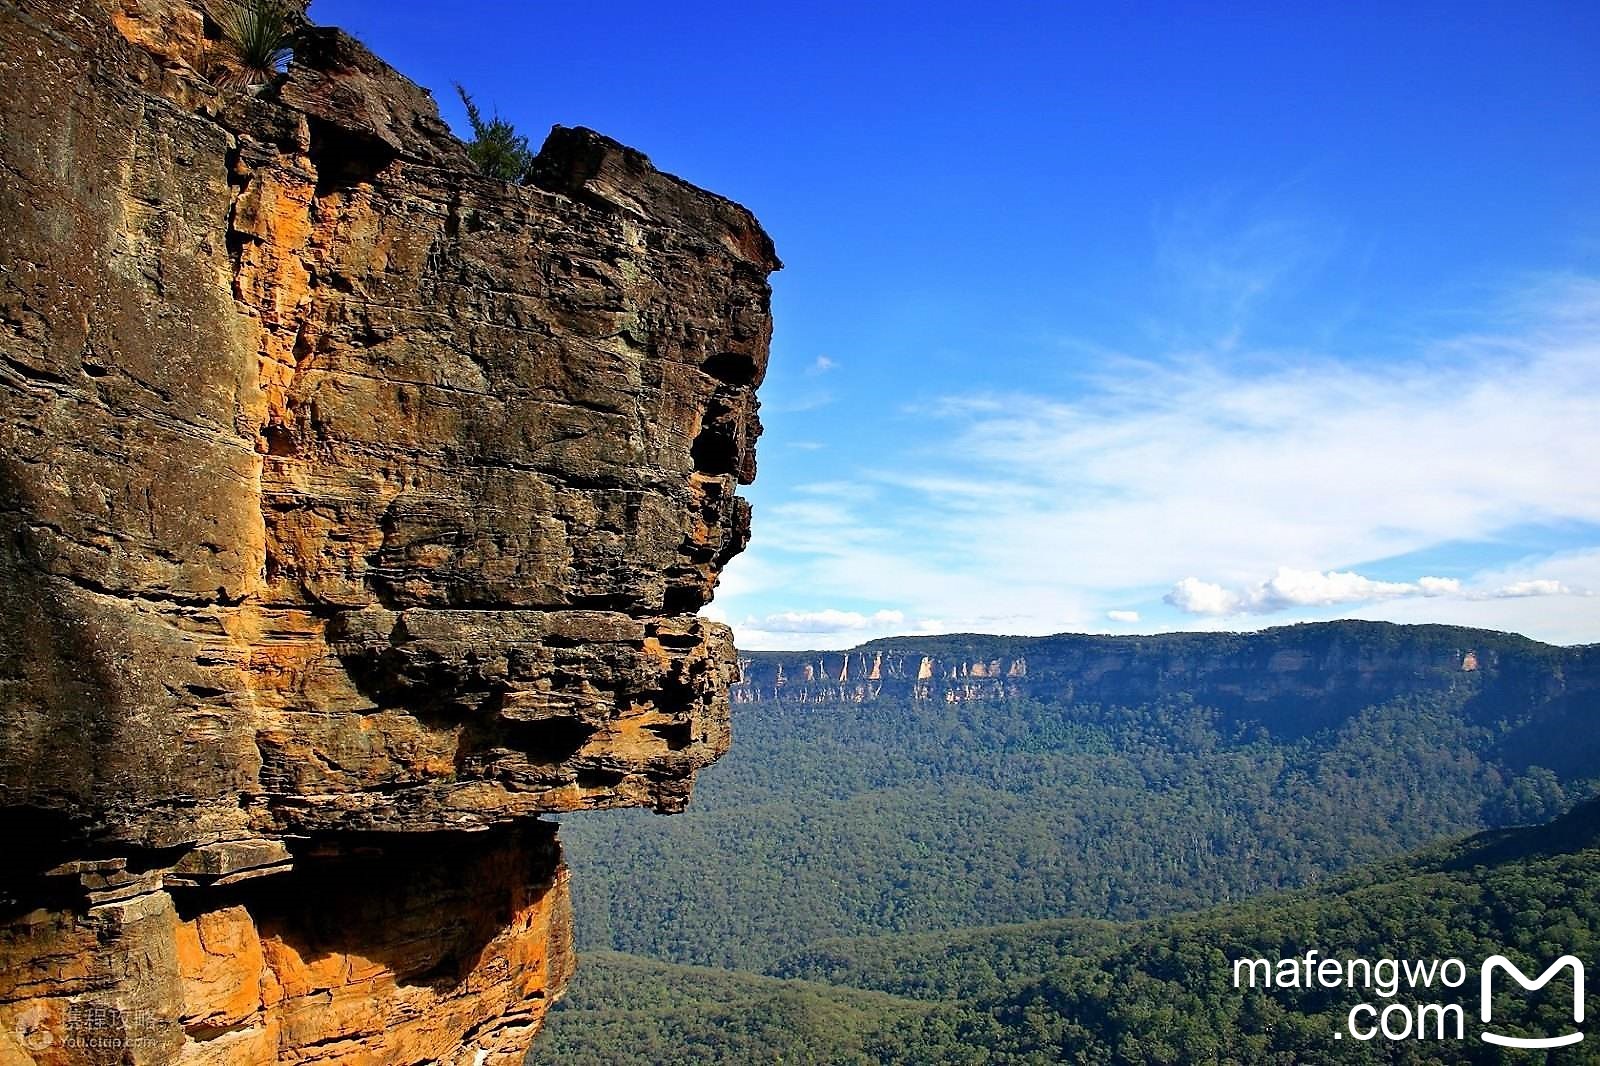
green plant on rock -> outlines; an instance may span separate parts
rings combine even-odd
[[[222,36],[213,62],[212,79],[232,87],[246,87],[269,82],[276,78],[291,55],[301,19],[300,13],[285,0],[226,0],[216,18]]]
[[[526,137],[517,133],[513,125],[496,114],[486,121],[471,97],[460,83],[456,83],[455,88],[465,107],[474,138],[467,145],[468,155],[481,172],[488,176],[507,181],[526,183],[531,177],[535,156]]]

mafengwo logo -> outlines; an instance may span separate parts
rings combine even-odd
[[[1424,1002],[1421,993],[1466,987],[1471,971],[1464,961],[1454,958],[1442,960],[1348,959],[1325,957],[1314,949],[1301,956],[1276,960],[1243,958],[1233,962],[1233,983],[1237,989],[1346,989],[1372,993],[1380,1002],[1363,1001],[1348,1009],[1343,1026],[1332,1034],[1334,1039],[1405,1041],[1469,1041],[1466,1009],[1458,1002]],[[1483,1042],[1512,1049],[1543,1050],[1574,1045],[1584,1041],[1586,979],[1584,963],[1570,953],[1562,956],[1532,978],[1504,955],[1493,955],[1478,967],[1478,1012],[1482,1027],[1474,1035]],[[1569,974],[1572,982],[1571,1026],[1562,1031],[1529,1036],[1511,1035],[1495,1022],[1495,988],[1497,979],[1517,987],[1522,993],[1549,995],[1566,990],[1558,981]],[[1543,991],[1556,982],[1551,994]]]
[[[1496,973],[1505,972],[1527,991],[1540,991],[1561,972],[1571,968],[1574,991],[1573,1019],[1574,1031],[1559,1036],[1526,1038],[1501,1035],[1487,1029],[1480,1034],[1484,1041],[1501,1046],[1524,1049],[1547,1049],[1575,1044],[1585,1039],[1581,1029],[1585,1012],[1585,973],[1583,963],[1572,955],[1563,956],[1550,966],[1537,979],[1531,979],[1504,956],[1496,955],[1485,961],[1481,969],[1480,988],[1480,1018],[1486,1027],[1493,1023],[1493,981]]]

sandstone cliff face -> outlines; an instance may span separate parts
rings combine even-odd
[[[1505,634],[1448,626],[1400,626],[1366,621],[1297,625],[1247,634],[1184,633],[1155,636],[1087,636],[1005,637],[973,635],[888,638],[845,652],[752,653],[741,657],[742,679],[730,690],[733,702],[815,705],[866,703],[883,698],[960,703],[1029,698],[1110,706],[1144,705],[1183,695],[1234,718],[1286,736],[1307,733],[1339,723],[1352,709],[1413,696],[1446,694],[1502,706],[1509,700],[1534,713],[1589,714],[1600,691],[1600,647],[1560,648]]]
[[[727,630],[695,616],[749,531],[737,484],[751,480],[768,337],[772,244],[744,209],[654,170],[643,156],[586,130],[556,129],[540,154],[536,183],[515,187],[477,176],[426,95],[338,30],[310,29],[284,79],[265,90],[220,91],[203,77],[214,27],[190,0],[0,0],[0,817],[6,856],[0,909],[0,1062],[511,1062],[568,973],[566,879],[545,813],[624,805],[680,810],[696,772],[728,747],[727,687],[737,671]]]

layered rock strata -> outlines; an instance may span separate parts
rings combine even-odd
[[[2,0],[0,10],[0,824],[0,1063],[514,1062],[570,970],[565,873],[546,813],[626,805],[681,810],[696,772],[728,747],[727,689],[737,670],[727,630],[696,616],[750,528],[738,485],[753,479],[758,387],[767,357],[772,244],[745,209],[655,170],[642,155],[584,129],[555,129],[527,186],[480,177],[426,95],[341,31],[308,27],[286,74],[269,86],[226,91],[207,79],[217,51],[215,13],[187,0]]]
[[[1345,621],[1283,627],[1251,633],[1179,633],[1151,636],[1060,635],[1036,637],[964,635],[880,639],[849,651],[749,653],[741,657],[741,679],[730,690],[733,702],[821,706],[891,699],[956,703],[1033,699],[1114,707],[1187,699],[1234,719],[1280,733],[1313,730],[1341,722],[1354,709],[1400,698],[1448,696],[1500,706],[1510,701],[1583,720],[1600,692],[1600,646],[1562,648],[1503,633],[1449,626]]]

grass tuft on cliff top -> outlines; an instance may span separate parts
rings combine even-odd
[[[272,81],[277,77],[292,54],[294,41],[299,28],[297,12],[282,0],[227,0],[217,18],[221,34],[220,46],[214,57],[211,77],[220,84],[230,87],[243,88]]]

